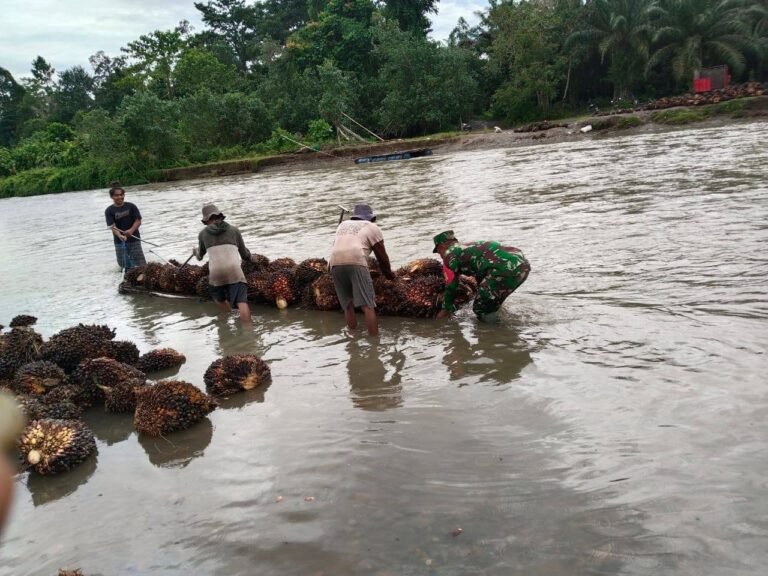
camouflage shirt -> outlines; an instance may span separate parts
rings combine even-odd
[[[516,272],[520,265],[527,262],[522,252],[518,248],[502,246],[499,242],[479,241],[463,245],[455,244],[447,249],[443,261],[443,268],[446,284],[443,301],[443,309],[453,313],[455,309],[454,302],[456,289],[458,288],[461,274],[475,277],[479,284],[488,276],[502,277]]]

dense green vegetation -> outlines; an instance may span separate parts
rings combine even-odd
[[[349,118],[384,136],[411,136],[456,129],[469,118],[492,118],[508,124],[561,117],[584,110],[588,104],[607,105],[610,100],[639,101],[689,90],[695,74],[704,67],[727,63],[734,81],[768,80],[768,0],[491,0],[475,28],[460,19],[446,44],[429,40],[429,16],[438,10],[438,0],[213,0],[193,3],[205,22],[205,29],[194,32],[185,21],[172,30],[154,30],[127,44],[120,55],[93,54],[90,72],[79,65],[59,73],[41,56],[34,60],[28,77],[17,79],[0,67],[0,197],[106,186],[110,180],[119,179],[128,184],[147,181],[160,169],[274,153],[298,148],[289,138],[313,147],[369,135]],[[679,115],[661,116],[661,122],[686,121]]]

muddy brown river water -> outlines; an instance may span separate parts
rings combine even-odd
[[[461,240],[498,239],[522,248],[532,265],[530,279],[505,305],[496,324],[479,324],[468,309],[447,321],[384,317],[378,341],[345,332],[342,314],[253,306],[253,328],[217,316],[214,304],[117,294],[120,277],[102,214],[109,201],[106,190],[0,200],[0,324],[20,313],[35,314],[44,337],[80,322],[108,324],[142,350],[171,345],[188,358],[174,375],[200,386],[205,368],[220,355],[249,352],[261,355],[272,366],[272,386],[232,397],[199,426],[157,440],[136,436],[130,418],[91,411],[85,418],[97,436],[98,457],[55,478],[19,477],[13,513],[0,543],[0,575],[54,575],[59,567],[79,568],[87,575],[540,575],[765,575],[768,548],[768,122],[584,139],[546,146],[447,153],[401,162],[281,172],[131,188],[126,199],[138,204],[144,216],[143,237],[160,245],[147,257],[184,260],[195,242],[203,201],[214,201],[240,229],[252,251],[274,257],[327,257],[341,205],[367,200],[376,210],[394,266],[431,254],[431,235],[452,227]]]

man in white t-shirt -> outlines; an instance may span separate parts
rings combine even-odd
[[[357,321],[354,308],[360,307],[364,313],[366,326],[370,335],[378,335],[378,324],[375,308],[375,296],[368,263],[368,259],[372,251],[378,261],[383,274],[390,279],[395,279],[384,244],[383,236],[380,228],[375,224],[376,216],[368,204],[357,204],[354,209],[351,219],[340,223],[338,227],[329,263],[336,292],[345,316],[348,329],[357,329]]]

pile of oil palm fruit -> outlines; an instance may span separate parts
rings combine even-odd
[[[172,348],[158,348],[141,355],[135,343],[115,339],[115,331],[105,325],[79,325],[62,330],[45,340],[33,327],[37,319],[26,314],[14,317],[6,331],[0,325],[0,400],[6,401],[12,396],[24,416],[13,435],[20,468],[42,475],[57,474],[71,469],[92,457],[97,449],[93,433],[81,419],[84,409],[101,406],[110,413],[132,413],[134,426],[138,433],[155,437],[187,428],[200,421],[218,406],[217,399],[265,385],[272,379],[269,366],[255,355],[234,355],[216,359],[203,375],[206,392],[185,381],[169,379],[155,382],[148,375],[180,366],[187,358]]]
[[[312,258],[298,263],[287,257],[271,260],[266,256],[254,254],[250,261],[243,261],[242,266],[248,286],[248,302],[275,306],[281,309],[295,305],[308,309],[325,310],[336,310],[340,309],[326,259]],[[378,314],[414,317],[434,317],[441,308],[445,282],[440,261],[430,258],[415,260],[396,270],[394,280],[389,280],[382,274],[375,259],[368,260],[374,284]],[[190,265],[180,266],[177,261],[164,264],[153,262],[127,271],[121,290],[126,291],[147,291],[208,298],[208,264],[201,266]],[[460,306],[472,300],[477,288],[474,278],[462,276],[455,300],[456,305]]]

